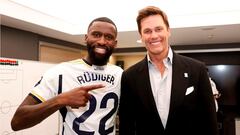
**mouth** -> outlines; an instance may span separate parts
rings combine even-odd
[[[101,54],[105,54],[107,51],[105,47],[95,47],[94,51],[97,53]]]
[[[161,41],[153,41],[155,42],[150,42],[150,45],[154,45],[155,46],[161,44]]]
[[[154,45],[158,45],[162,42],[152,42],[149,44]]]

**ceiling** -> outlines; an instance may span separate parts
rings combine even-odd
[[[240,7],[236,7],[234,3],[232,9],[228,6],[219,7],[215,10],[204,12],[196,11],[190,14],[187,9],[185,11],[178,9],[175,11],[182,11],[177,13],[170,11],[170,17],[169,17],[171,28],[171,32],[170,45],[194,45],[205,44],[228,43],[240,43]],[[30,4],[23,0],[1,0],[1,6],[0,10],[1,16],[1,24],[12,27],[24,30],[59,39],[69,41],[75,43],[84,44],[83,39],[84,31],[86,31],[87,25],[96,15],[99,10],[88,3],[88,9],[81,11],[79,11],[78,7],[65,6],[62,10],[69,13],[68,9],[71,9],[71,14],[73,14],[75,19],[80,20],[84,20],[78,14],[85,12],[85,18],[89,13],[89,18],[83,23],[85,27],[83,28],[73,23],[70,23],[61,18],[46,13],[40,8],[34,7],[40,3],[41,1],[45,8],[53,8],[51,7],[46,7],[52,4],[42,0],[35,1],[35,6]],[[146,4],[146,0],[138,0],[142,1],[143,5],[137,6],[138,8],[134,10],[133,18],[126,15],[126,19],[122,17],[131,12],[133,8],[129,8],[127,13],[121,14],[122,9],[126,9],[123,7],[118,11],[113,10],[115,15],[117,11],[120,16],[110,15],[108,10],[106,16],[113,17],[119,30],[118,39],[118,48],[144,47],[142,43],[136,42],[140,39],[137,30],[137,26],[135,19],[137,11]],[[54,7],[59,6],[56,3]],[[222,9],[223,7],[227,7],[227,9]],[[63,28],[70,28],[67,30]],[[66,0],[70,2],[72,0]],[[60,10],[54,10],[55,12]],[[121,22],[117,21],[121,19]],[[206,9],[201,7],[201,9]]]

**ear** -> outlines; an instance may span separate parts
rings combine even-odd
[[[119,41],[115,40],[114,43],[114,48],[118,47],[117,46],[117,42]]]
[[[139,41],[140,39],[139,43],[143,43],[143,45],[145,41],[143,37],[142,36],[141,34],[140,37]]]
[[[167,29],[168,33],[168,37],[172,36],[171,35],[171,31],[170,28]]]
[[[85,35],[85,40],[84,38],[85,42],[87,42],[88,35],[86,33]]]

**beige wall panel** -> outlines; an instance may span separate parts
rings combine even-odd
[[[117,61],[124,61],[124,69],[126,69],[133,65],[141,60],[145,57],[145,54],[141,54],[143,55],[131,55],[117,56]]]
[[[76,49],[72,49],[64,47],[65,48],[61,47],[58,47],[46,45],[40,45],[39,58],[40,61],[53,63],[57,63],[65,61],[68,61],[81,58],[85,56],[86,53]]]

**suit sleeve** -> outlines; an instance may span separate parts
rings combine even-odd
[[[121,82],[121,94],[120,99],[119,116],[119,135],[134,135],[135,129],[135,122],[134,113],[136,116],[134,109],[134,98],[132,93],[131,88],[129,84],[131,84],[128,79],[125,72],[123,72]]]
[[[199,101],[201,114],[198,116],[201,116],[199,126],[201,126],[202,130],[203,131],[205,135],[216,135],[218,134],[217,123],[216,110],[213,96],[210,83],[209,80],[206,69],[203,65],[201,68],[198,85],[199,93]]]

